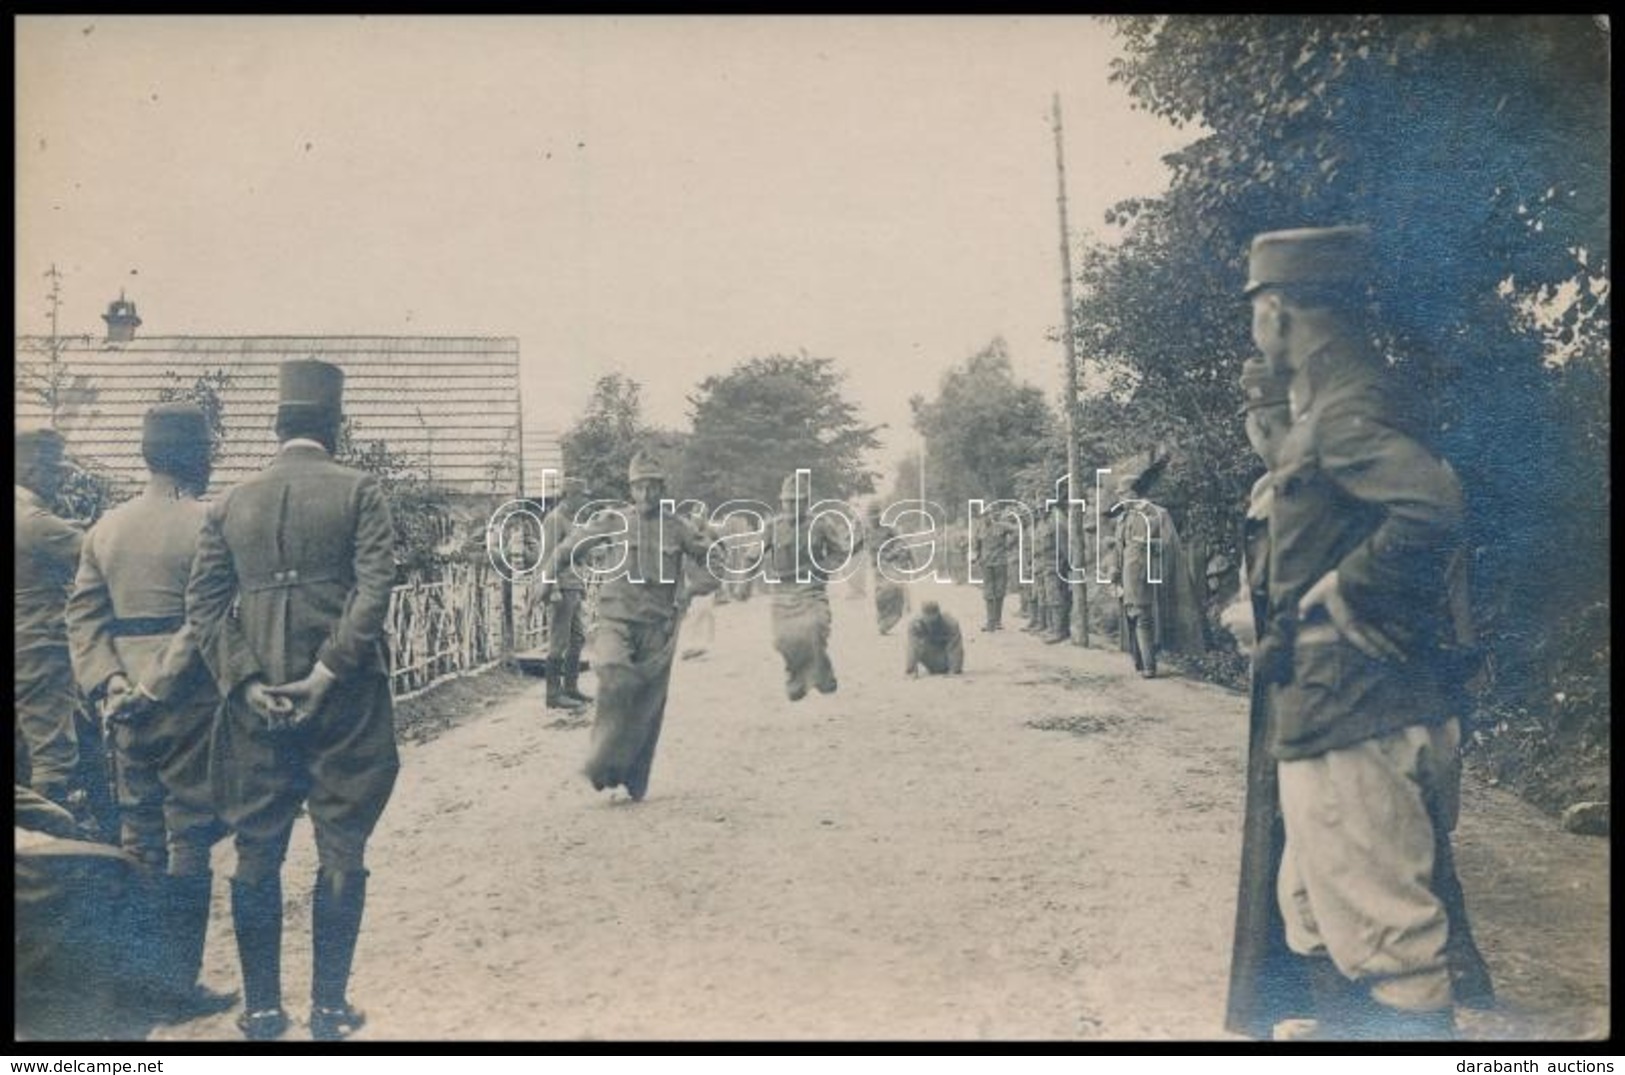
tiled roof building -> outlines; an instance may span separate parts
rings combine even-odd
[[[146,480],[140,449],[142,417],[166,388],[188,388],[199,378],[223,371],[228,379],[220,393],[226,437],[213,479],[216,490],[234,484],[264,466],[274,453],[278,365],[286,360],[313,357],[339,365],[345,372],[344,408],[357,442],[384,441],[393,454],[410,459],[427,478],[451,492],[513,496],[520,491],[519,463],[558,466],[556,440],[543,430],[525,430],[536,442],[522,444],[518,341],[514,338],[277,336],[271,337],[159,336],[101,340],[82,336],[56,339],[59,368],[55,425],[67,436],[71,455],[100,469],[128,490]],[[50,421],[50,408],[27,383],[49,365],[50,341],[42,336],[17,340],[18,382],[16,417],[19,423]]]

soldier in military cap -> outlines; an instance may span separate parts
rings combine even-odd
[[[79,559],[83,531],[55,514],[52,506],[63,480],[64,437],[52,428],[20,430],[15,434],[14,654],[14,705],[18,764],[26,763],[29,783],[36,792],[61,806],[69,806],[74,775],[79,763],[79,744],[74,715],[76,703],[64,614]]]
[[[681,618],[679,605],[685,558],[720,573],[720,563],[709,565],[710,543],[664,503],[666,474],[653,458],[640,451],[631,460],[628,473],[633,501],[630,512],[605,511],[575,530],[549,554],[537,593],[540,600],[548,600],[555,579],[592,549],[607,545],[611,563],[622,565],[601,579],[595,652],[599,692],[592,732],[592,747],[584,772],[597,790],[624,785],[632,800],[644,799],[662,725]]]
[[[1018,525],[1001,514],[987,513],[977,520],[971,536],[970,558],[977,564],[981,577],[986,616],[981,631],[988,632],[1002,630],[1002,613],[1009,581],[1009,561],[1020,541]]]
[[[1116,483],[1117,501],[1110,510],[1116,521],[1112,581],[1121,606],[1120,633],[1121,648],[1131,655],[1135,669],[1145,678],[1156,677],[1158,656],[1164,651],[1200,651],[1203,646],[1200,602],[1171,512],[1147,498],[1147,485],[1160,466],[1156,463],[1143,472],[1121,474]]]
[[[334,365],[312,359],[286,362],[279,368],[278,455],[263,469],[210,504],[187,592],[187,619],[225,701],[211,744],[211,778],[217,806],[236,835],[237,869],[231,885],[233,919],[243,973],[245,1004],[238,1025],[251,1040],[276,1039],[288,1026],[281,1002],[282,865],[294,820],[302,806],[313,823],[319,863],[312,906],[313,961],[310,1031],[317,1040],[338,1040],[356,1031],[365,1018],[345,997],[367,893],[364,848],[392,792],[398,769],[384,628],[395,574],[393,524],[383,492],[376,478],[332,461],[342,414],[343,371]]]
[[[827,595],[828,577],[847,563],[853,551],[851,534],[838,529],[831,514],[812,516],[805,490],[792,473],[783,480],[780,493],[781,512],[770,521],[765,539],[769,570],[764,581],[771,596],[774,643],[785,664],[787,697],[798,702],[813,688],[824,694],[835,693],[838,683],[828,651],[832,617]]]
[[[593,699],[578,690],[581,656],[586,636],[584,610],[586,580],[573,564],[565,564],[549,590],[548,639],[546,707],[576,711]],[[577,524],[576,515],[591,497],[581,479],[566,478],[560,498],[548,512],[542,523],[544,557],[564,542]],[[533,595],[543,580],[539,573]]]
[[[1450,632],[1445,563],[1460,540],[1463,496],[1453,471],[1422,442],[1420,427],[1391,394],[1382,360],[1369,343],[1365,295],[1372,273],[1370,231],[1359,226],[1262,233],[1252,243],[1248,286],[1254,340],[1269,365],[1290,371],[1291,425],[1280,441],[1269,478],[1267,623],[1255,655],[1255,675],[1266,689],[1285,838],[1278,889],[1288,944],[1307,961],[1320,1035],[1329,1038],[1447,1038],[1453,1035],[1452,992],[1447,963],[1448,915],[1432,884],[1439,847],[1436,825],[1453,825],[1458,795],[1460,729],[1439,647]]]
[[[108,725],[123,848],[145,867],[136,884],[138,949],[147,954],[152,980],[148,987],[160,1015],[176,1021],[224,1010],[235,1002],[235,994],[218,993],[198,983],[210,906],[212,846],[227,832],[213,809],[208,777],[209,737],[219,697],[185,617],[185,593],[206,510],[199,498],[209,482],[211,437],[205,412],[192,403],[165,403],[151,409],[144,418],[142,449],[150,473],[142,493],[102,516],[85,539],[66,618],[79,689],[97,704]]]

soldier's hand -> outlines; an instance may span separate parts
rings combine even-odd
[[[1334,569],[1321,577],[1299,601],[1299,619],[1307,620],[1315,608],[1323,608],[1342,637],[1371,659],[1403,662],[1405,658],[1403,651],[1381,631],[1360,621],[1340,591],[1339,573]]]
[[[272,694],[292,704],[292,713],[289,719],[290,726],[299,726],[309,720],[320,708],[337,677],[318,663],[307,676],[300,680],[270,688]]]
[[[97,702],[98,714],[104,722],[116,721],[120,712],[131,698],[131,686],[126,676],[122,673],[116,673],[109,677]]]
[[[272,692],[271,688],[258,679],[248,683],[244,689],[244,700],[255,714],[259,716],[270,730],[283,730],[290,726],[289,721],[293,711],[292,703]]]

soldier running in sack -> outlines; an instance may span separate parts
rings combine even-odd
[[[623,785],[633,800],[641,801],[646,794],[656,747],[660,737],[682,615],[680,585],[687,559],[705,571],[711,546],[706,538],[664,505],[666,474],[653,459],[640,452],[630,462],[628,476],[634,505],[629,514],[606,510],[578,529],[548,555],[536,594],[545,601],[566,566],[596,547],[607,546],[611,568],[600,584],[595,656],[599,689],[586,774],[596,791]]]

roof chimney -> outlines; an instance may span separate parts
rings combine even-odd
[[[106,342],[127,342],[134,339],[136,329],[143,321],[137,316],[135,303],[126,299],[121,289],[120,297],[109,305],[107,313],[102,316],[107,325]]]

